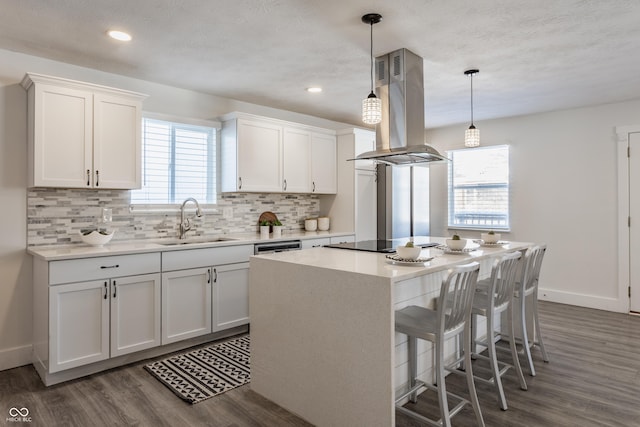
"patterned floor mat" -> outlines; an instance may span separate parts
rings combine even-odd
[[[195,350],[184,354],[173,356],[166,359],[148,364],[144,368],[182,399],[193,404],[198,403],[244,384],[250,382],[250,339],[249,334],[241,337]]]

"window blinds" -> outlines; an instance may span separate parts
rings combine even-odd
[[[492,229],[508,229],[510,225],[509,210],[509,147],[505,145],[451,151],[447,154],[452,161],[449,165],[448,183],[449,201],[449,215],[448,222],[450,227]]]

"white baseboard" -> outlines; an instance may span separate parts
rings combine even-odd
[[[32,345],[27,345],[23,346],[0,350],[0,371],[22,366],[27,365],[32,363]]]
[[[539,288],[538,293],[539,300],[553,302],[584,307],[608,311],[617,312],[628,313],[628,300],[624,299],[612,298],[567,292],[543,288]]]

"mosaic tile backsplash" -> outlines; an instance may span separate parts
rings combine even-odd
[[[180,210],[178,205],[167,209],[135,207],[130,209],[129,190],[39,189],[29,190],[27,197],[27,246],[81,243],[80,230],[96,227],[103,208],[112,208],[112,227],[116,232],[112,241],[142,239],[177,238],[179,233]],[[204,211],[204,217],[192,219],[192,229],[187,233],[187,237],[206,237],[237,233],[258,232],[258,219],[261,213],[267,211],[273,212],[284,225],[285,230],[298,230],[304,228],[304,218],[319,216],[319,200],[317,195],[297,194],[262,194],[226,193],[218,195],[218,203],[214,205],[200,204]],[[191,203],[186,206],[189,217],[194,217],[195,205]]]

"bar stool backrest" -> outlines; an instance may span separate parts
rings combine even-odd
[[[546,249],[546,245],[537,245],[527,250],[525,255],[523,273],[519,291],[525,295],[530,295],[535,291],[537,291],[538,280],[542,262]]]
[[[504,309],[512,299],[518,271],[518,264],[522,255],[518,250],[507,254],[500,258],[495,260],[492,268],[490,282],[489,294],[494,296],[489,299],[491,306],[489,307],[490,311]]]
[[[469,320],[471,315],[471,311],[479,269],[479,263],[473,262],[468,264],[451,268],[448,274],[443,280],[439,301],[438,315],[438,329],[440,336],[446,339],[451,336],[458,334],[464,328],[465,322]]]

